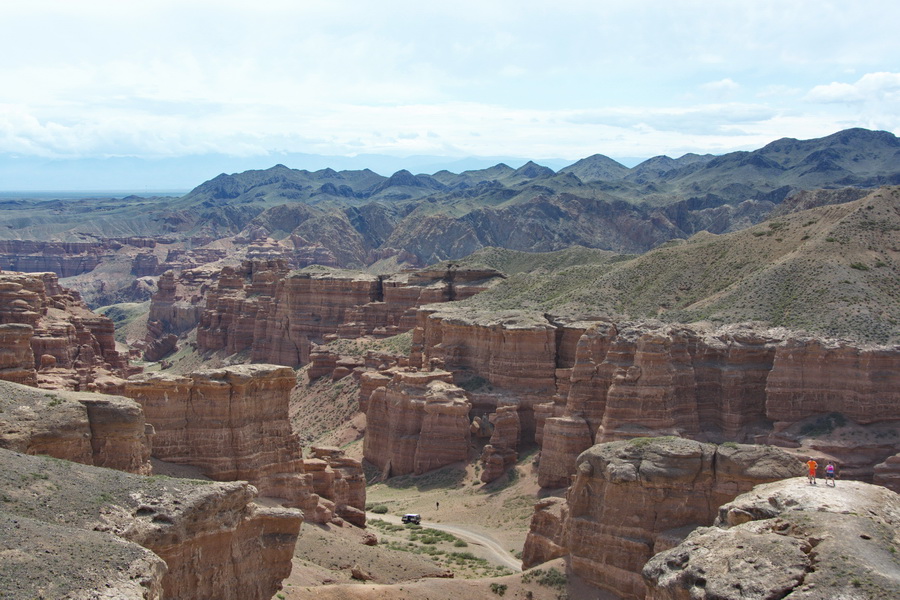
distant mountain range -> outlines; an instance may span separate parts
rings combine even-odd
[[[447,170],[416,174],[404,169],[385,177],[371,170],[298,170],[280,166],[216,176],[179,198],[129,198],[110,200],[34,202],[0,201],[0,221],[16,224],[0,230],[0,236],[24,239],[80,239],[115,236],[164,236],[170,238],[216,239],[238,235],[240,239],[283,238],[293,235],[294,243],[325,248],[345,267],[366,268],[381,257],[403,254],[410,264],[422,266],[442,260],[461,258],[485,246],[527,251],[552,251],[578,246],[635,254],[704,230],[717,234],[743,229],[765,220],[770,213],[856,199],[859,195],[840,192],[843,188],[867,188],[900,184],[900,140],[889,132],[852,129],[814,140],[780,139],[758,150],[714,156],[689,154],[677,159],[657,156],[631,168],[598,154],[557,170],[529,161],[516,168],[504,164],[456,173]],[[832,191],[798,199],[796,195],[816,188]]]
[[[404,168],[429,173],[444,169],[458,171],[484,168],[502,162],[513,165],[522,165],[529,159],[505,156],[453,158],[427,155],[404,157],[373,154],[366,154],[350,157],[292,153],[275,153],[268,155],[240,157],[220,154],[213,154],[158,158],[117,157],[99,158],[48,158],[24,156],[0,155],[0,197],[7,196],[7,192],[38,191],[70,192],[74,190],[105,196],[112,192],[124,192],[128,194],[151,195],[161,192],[179,191],[180,195],[212,175],[222,172],[230,173],[254,169],[264,169],[278,163],[311,170],[330,168],[341,170],[371,169],[380,174],[388,175]],[[564,159],[543,159],[543,163],[558,170],[572,162]],[[635,165],[640,159],[622,160]]]

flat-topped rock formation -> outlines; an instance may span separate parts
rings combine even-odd
[[[44,455],[75,462],[143,474],[151,473],[150,452],[152,429],[145,424],[144,414],[139,404],[128,398],[95,393],[43,390],[0,380],[0,447],[32,455]]]
[[[54,273],[18,273],[2,272],[0,279],[0,335],[7,343],[0,355],[0,378],[47,388],[118,393],[121,388],[121,380],[135,370],[128,365],[127,359],[115,349],[114,326],[111,320],[90,311],[76,292],[61,287]],[[31,352],[26,347],[26,339]]]
[[[177,277],[173,271],[160,276],[159,290],[152,299],[149,320],[161,322],[164,332],[181,333],[197,325],[197,346],[203,350],[222,350],[230,354],[247,350],[252,361],[295,366],[308,363],[312,344],[322,343],[327,336],[356,337],[364,335],[388,337],[411,329],[415,323],[415,308],[423,304],[464,299],[484,289],[503,276],[493,270],[465,270],[452,268],[385,277],[318,267],[292,272],[284,259],[247,260],[237,267],[226,267],[220,271],[184,271]]]
[[[470,429],[469,412],[471,405],[464,390],[451,383],[451,373],[444,371],[420,371],[397,369],[389,371],[391,377],[384,376],[380,386],[376,387],[365,404],[367,422],[364,449],[365,459],[377,466],[385,477],[402,475],[411,473],[418,474],[468,458]]]
[[[126,382],[125,394],[141,403],[148,423],[154,425],[153,456],[169,462],[199,467],[206,476],[219,481],[245,480],[257,487],[260,495],[280,499],[287,505],[303,509],[308,521],[327,522],[336,515],[358,525],[364,524],[365,488],[360,464],[337,451],[323,452],[310,461],[303,461],[298,437],[291,430],[288,411],[290,391],[297,382],[292,368],[275,365],[240,365],[218,369],[199,370],[187,376],[158,373],[137,375]],[[321,470],[329,478],[326,484],[316,477]]]
[[[840,482],[835,488],[807,485],[805,478],[795,478],[761,485],[719,508],[714,527],[697,528],[678,546],[656,555],[643,568],[648,600],[672,600],[770,598],[812,599],[831,598],[885,599],[897,597],[900,592],[900,566],[895,556],[900,537],[897,524],[900,520],[900,496],[884,488],[860,482]]]
[[[159,477],[150,478],[0,449],[0,549],[0,596],[14,600],[30,600],[37,597],[78,598],[268,600],[281,588],[281,581],[290,574],[294,546],[303,520],[300,510],[264,507],[253,502],[257,490],[245,482],[217,483]]]
[[[676,544],[694,527],[712,524],[720,506],[760,483],[802,474],[803,463],[778,448],[735,444],[717,445],[677,438],[637,438],[632,440],[599,444],[579,455],[572,486],[568,489],[564,508],[551,501],[538,504],[523,555],[528,561],[542,561],[566,553],[572,571],[594,585],[628,599],[643,599],[646,590],[640,574],[642,566],[655,554]],[[526,569],[537,563],[524,562]]]
[[[70,277],[91,271],[114,252],[112,245],[93,242],[48,242],[29,240],[0,240],[0,269],[27,272],[51,272],[60,277]]]

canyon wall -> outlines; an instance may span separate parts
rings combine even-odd
[[[445,371],[415,371],[396,369],[382,376],[381,385],[376,387],[365,404],[367,422],[364,443],[364,458],[374,464],[382,471],[384,477],[397,476],[411,473],[418,474],[468,458],[470,429],[469,412],[471,405],[462,389],[450,383],[451,374]]]
[[[95,393],[42,390],[0,380],[0,447],[31,455],[44,455],[80,463],[142,474],[150,474],[150,443],[153,428],[146,426],[143,412],[139,404],[127,398]]]
[[[224,600],[269,600],[281,587],[281,581],[289,575],[294,548],[303,518],[298,509],[263,507],[253,502],[257,490],[245,482],[216,483],[166,478],[150,478],[0,449],[0,495],[4,500],[0,523],[12,526],[0,526],[0,548],[16,547],[15,553],[0,552],[0,572],[17,576],[0,578],[2,597],[29,599],[36,597],[176,599],[213,598]],[[39,560],[31,563],[21,559],[30,555]]]
[[[641,438],[596,445],[579,455],[572,484],[567,492],[564,508],[553,501],[538,504],[523,554],[526,568],[555,555],[567,554],[570,569],[593,585],[628,599],[643,599],[646,591],[640,570],[652,556],[675,545],[697,526],[713,524],[718,507],[758,484],[797,475],[804,468],[801,461],[774,447],[729,444],[721,446],[678,438]]]
[[[303,460],[297,436],[291,431],[288,409],[290,391],[296,383],[294,372],[288,367],[273,365],[242,365],[216,369],[199,370],[187,376],[158,373],[138,375],[126,381],[124,394],[142,404],[147,422],[154,426],[153,456],[169,462],[200,467],[206,476],[219,481],[247,480],[256,487],[262,496],[281,499],[286,505],[303,509],[308,521],[327,522],[336,515],[359,525],[364,524],[365,489],[359,485],[362,478],[361,465],[354,471],[354,462],[335,452],[325,452],[308,463]],[[315,472],[330,469],[330,484],[316,486]],[[322,469],[316,460],[325,461]]]
[[[54,273],[16,273],[2,272],[0,279],[0,334],[7,343],[0,353],[0,376],[15,382],[38,385],[45,388],[120,393],[123,378],[136,371],[115,348],[114,326],[111,320],[90,311],[76,292],[62,288]]]
[[[247,352],[252,361],[294,366],[308,363],[312,346],[334,335],[350,338],[365,335],[387,337],[410,330],[415,325],[415,308],[423,304],[464,299],[484,289],[502,277],[497,271],[448,269],[395,275],[386,277],[316,267],[292,272],[284,259],[246,260],[239,267],[226,267],[220,271],[188,270],[178,275],[167,272],[160,279],[159,290],[151,302],[150,321],[160,321],[165,332],[181,333],[197,325],[197,346],[203,350],[222,350],[228,353]]]
[[[490,466],[485,477],[495,477],[499,466],[513,460],[522,445],[537,443],[541,448],[538,474],[541,487],[567,487],[579,454],[597,443],[641,437],[667,435],[718,443],[728,441],[798,447],[826,455],[843,466],[845,476],[872,481],[875,466],[900,452],[900,439],[892,432],[900,418],[900,347],[857,347],[845,341],[798,337],[784,330],[768,330],[731,326],[714,329],[650,322],[571,321],[522,311],[485,311],[447,303],[419,308],[409,363],[414,370],[451,372],[451,382],[466,389],[472,433],[489,438],[500,407],[515,407],[518,429],[516,441],[487,449],[483,461]],[[377,388],[387,386],[393,376],[389,369],[362,374],[360,404],[364,412]],[[370,443],[368,460],[386,466],[390,453],[387,437]],[[385,390],[379,392],[375,422],[390,418],[379,414],[387,399]],[[886,464],[878,476],[893,482],[893,463]],[[337,366],[322,360],[315,374],[323,375]],[[411,435],[416,435],[418,424],[410,419]],[[382,436],[377,426],[369,435]]]

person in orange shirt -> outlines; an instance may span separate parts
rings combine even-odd
[[[817,466],[818,466],[817,462],[811,457],[806,464],[808,467],[808,480],[811,485],[817,485],[816,478]]]

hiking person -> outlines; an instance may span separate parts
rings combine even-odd
[[[829,461],[825,469],[825,483],[827,486],[830,478],[832,487],[836,487],[835,476],[835,467],[833,462]]]
[[[810,457],[806,464],[808,467],[808,478],[809,484],[813,485],[817,484],[816,480],[816,476],[817,470],[818,465],[814,458]]]

